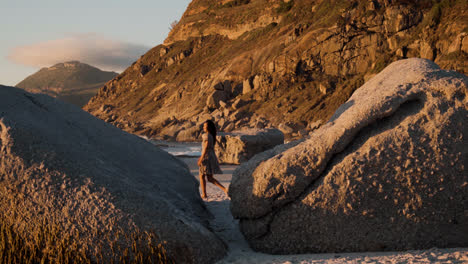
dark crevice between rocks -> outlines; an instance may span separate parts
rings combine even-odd
[[[340,163],[347,156],[353,153],[361,147],[369,139],[388,130],[392,129],[399,125],[402,121],[408,117],[418,113],[424,106],[425,97],[421,96],[418,98],[410,99],[402,103],[395,112],[394,112],[389,116],[379,119],[360,130],[356,134],[346,147],[340,152],[336,153],[330,158],[325,167],[318,177],[314,180],[298,195],[296,199],[290,201],[282,205],[281,207],[273,208],[271,212],[263,216],[256,218],[248,218],[248,220],[261,220],[266,219],[266,232],[261,235],[255,237],[255,239],[260,239],[271,232],[271,224],[275,218],[275,215],[282,210],[282,208],[286,207],[298,200],[302,200],[309,195],[311,191],[315,189],[322,184],[326,175],[332,170],[334,166]]]
[[[48,108],[37,101],[31,96],[27,94],[24,94],[24,96],[28,99],[35,105],[42,109],[45,109],[43,110],[49,111]]]

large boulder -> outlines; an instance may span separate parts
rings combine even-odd
[[[271,129],[249,129],[240,131],[236,131],[228,133],[221,133],[217,138],[218,143],[215,149],[218,158],[221,163],[235,164],[239,164],[247,161],[256,154],[284,143],[284,136],[282,132],[277,129],[269,128]]]
[[[409,59],[394,62],[356,91],[348,101],[339,108],[328,122],[314,132],[309,139],[294,146],[280,146],[256,156],[235,171],[230,187],[231,211],[236,218],[240,218],[240,228],[253,249],[271,253],[288,253],[399,250],[436,247],[451,247],[468,246],[468,110],[468,77],[453,71],[442,70],[433,62],[423,59]]]
[[[224,243],[210,231],[207,225],[210,215],[199,196],[198,184],[184,163],[143,139],[125,132],[92,116],[75,106],[69,105],[45,95],[31,94],[17,88],[0,86],[0,221],[14,226],[15,231],[26,241],[33,241],[41,234],[44,222],[59,231],[58,237],[64,241],[68,239],[91,255],[99,255],[98,249],[108,253],[111,246],[117,244],[131,249],[134,234],[155,234],[158,242],[166,241],[165,248],[177,263],[212,263],[222,258],[226,250]]]
[[[200,127],[201,126],[194,125],[191,127],[189,127],[182,130],[177,134],[176,141],[180,141],[184,142],[191,141],[196,141],[199,137],[199,135],[202,130]]]

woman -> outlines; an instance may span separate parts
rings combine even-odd
[[[212,120],[207,120],[203,126],[203,131],[205,132],[202,137],[203,138],[202,147],[202,153],[198,161],[200,182],[201,187],[202,191],[202,197],[203,199],[207,198],[206,189],[206,179],[211,183],[217,186],[227,194],[227,189],[212,176],[215,174],[222,174],[219,164],[218,160],[215,153],[214,148],[216,141],[216,129],[215,125]]]

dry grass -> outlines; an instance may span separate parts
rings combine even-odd
[[[17,233],[14,226],[1,221],[0,226],[0,263],[99,263],[175,263],[167,254],[162,243],[159,243],[154,233],[150,232],[135,231],[129,234],[122,231],[114,233],[112,238],[105,237],[100,241],[113,241],[108,244],[101,243],[97,245],[96,253],[91,255],[78,244],[79,237],[78,233],[71,237],[63,237],[58,227],[43,223],[36,233],[33,235],[33,239],[26,239]],[[121,241],[130,241],[130,245],[127,243]]]

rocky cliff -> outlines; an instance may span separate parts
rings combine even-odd
[[[63,101],[74,104],[80,107],[84,106],[92,97],[96,95],[98,91],[105,83],[118,75],[116,72],[107,72],[86,64],[75,61],[60,63],[47,68],[42,68],[37,72],[29,76],[15,86],[33,93],[43,93],[57,98]]]
[[[199,132],[198,126],[206,119],[214,118],[220,128],[225,131],[248,127],[262,128],[272,126],[279,126],[287,138],[303,136],[329,119],[335,110],[350,97],[354,90],[390,63],[402,58],[419,57],[434,60],[443,68],[455,70],[464,73],[468,72],[468,2],[459,0],[423,1],[389,0],[349,1],[342,0],[322,1],[291,0],[287,1],[259,0],[244,0],[222,1],[194,0],[190,4],[180,21],[171,31],[164,44],[154,47],[124,72],[106,84],[84,109],[96,116],[127,131],[152,137],[185,140],[195,139]]]

